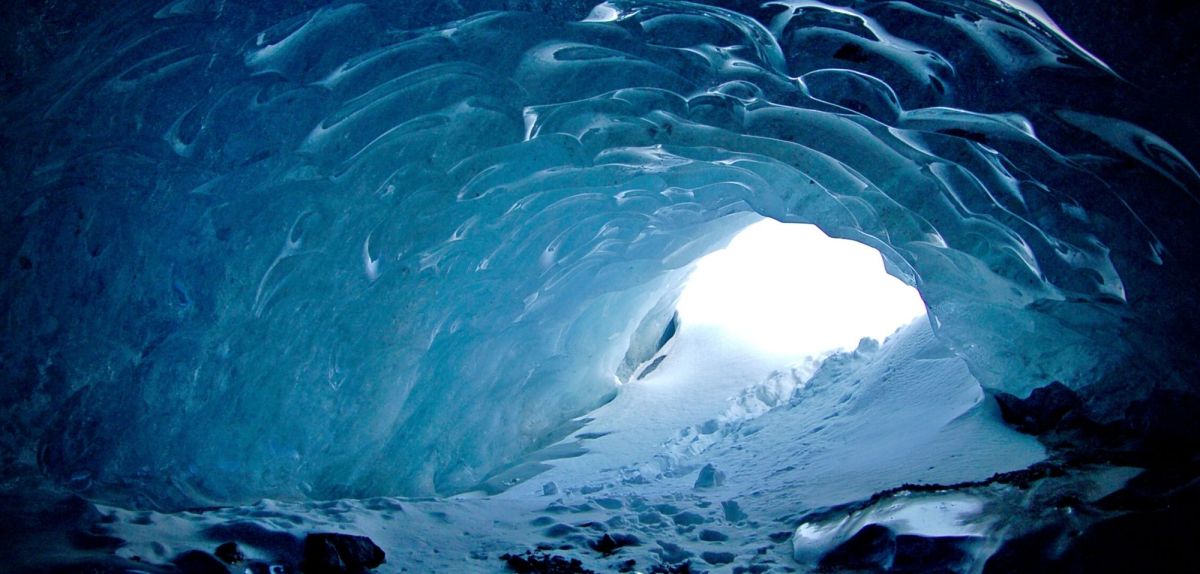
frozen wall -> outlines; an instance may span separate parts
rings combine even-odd
[[[0,450],[9,469],[34,467],[95,496],[168,506],[274,497],[449,493],[468,488],[613,394],[630,365],[665,328],[687,267],[757,216],[816,224],[831,235],[862,241],[883,251],[893,274],[919,287],[937,330],[986,386],[1021,393],[1056,379],[1082,390],[1110,417],[1152,386],[1185,387],[1194,367],[1185,349],[1162,340],[1188,340],[1196,314],[1189,283],[1197,174],[1168,143],[1116,116],[1130,87],[1028,6],[993,2],[774,2],[739,13],[690,3],[613,1],[577,21],[568,13],[486,13],[427,29],[404,2],[261,9],[254,3],[183,0],[103,11],[70,20],[67,38],[5,79],[0,303],[4,408]]]

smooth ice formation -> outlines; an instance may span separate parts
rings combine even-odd
[[[1195,340],[1193,227],[1198,174],[1173,146],[1120,117],[1119,78],[1025,1],[816,2],[784,0],[726,8],[671,1],[610,0],[580,13],[485,12],[447,23],[406,2],[251,4],[180,0],[172,3],[131,2],[78,15],[54,58],[6,79],[3,115],[0,341],[4,382],[0,449],[7,468],[35,468],[87,495],[128,505],[175,507],[281,498],[448,494],[483,488],[518,461],[574,431],[573,419],[609,401],[659,350],[690,266],[757,218],[807,224],[880,250],[889,273],[921,291],[935,335],[986,389],[1023,394],[1054,379],[1080,391],[1101,416],[1113,417],[1155,388],[1190,391],[1195,358],[1186,346],[1159,343]]]

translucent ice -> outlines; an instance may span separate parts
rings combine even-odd
[[[434,25],[407,2],[245,4],[232,2],[127,3],[79,22],[44,65],[6,80],[3,113],[0,301],[3,390],[0,454],[99,496],[177,506],[278,497],[451,493],[473,487],[516,456],[562,437],[566,422],[608,400],[665,331],[690,265],[758,217],[815,224],[832,236],[859,241],[882,251],[890,274],[920,289],[937,334],[987,387],[1022,393],[1055,379],[1084,391],[1097,409],[1112,416],[1152,384],[1189,388],[1195,357],[1162,340],[1194,340],[1196,171],[1171,145],[1104,108],[1108,92],[1125,89],[1109,69],[1024,2],[772,2],[744,13],[686,2],[612,0],[586,14],[489,12]]]

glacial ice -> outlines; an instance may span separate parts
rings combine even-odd
[[[760,217],[805,224],[879,249],[891,274],[920,290],[937,340],[983,388],[1022,394],[1056,379],[1083,393],[1097,412],[1112,417],[1154,388],[1190,389],[1195,359],[1183,344],[1195,330],[1191,242],[1198,174],[1173,146],[1098,103],[1097,89],[1119,89],[1116,74],[1025,2],[771,2],[739,10],[663,0],[610,0],[575,19],[562,13],[486,12],[422,27],[406,2],[336,2],[308,8],[181,0],[124,4],[79,25],[62,55],[27,76],[3,103],[3,279],[0,283],[4,387],[0,451],[8,468],[34,468],[92,497],[126,505],[165,508],[284,499],[453,494],[476,489],[574,431],[575,419],[605,404],[656,350],[692,264]],[[827,501],[888,486],[846,482]]]

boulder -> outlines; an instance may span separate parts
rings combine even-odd
[[[970,571],[974,558],[969,550],[979,539],[974,537],[956,536],[936,537],[902,534],[896,537],[895,557],[889,572],[900,574],[957,574]]]
[[[234,564],[239,563],[245,560],[244,554],[235,542],[226,542],[217,547],[214,554],[218,558],[228,564]]]
[[[595,541],[590,541],[588,544],[593,550],[600,553],[605,556],[611,555],[621,548],[628,546],[636,546],[640,544],[639,539],[633,535],[625,534],[613,534],[605,533],[602,537]]]
[[[695,489],[717,487],[723,485],[725,481],[725,474],[717,469],[711,463],[705,465],[701,470],[694,484]]]
[[[1007,393],[997,393],[995,397],[1004,420],[1018,430],[1028,434],[1039,435],[1055,429],[1063,422],[1069,420],[1069,415],[1078,411],[1083,404],[1077,394],[1061,382],[1056,381],[1046,386],[1033,390],[1029,397],[1022,399]]]
[[[357,574],[374,568],[385,562],[385,552],[368,537],[337,533],[313,533],[305,537],[302,570],[307,574]]]
[[[225,565],[214,556],[205,552],[198,550],[193,550],[182,553],[171,562],[184,574],[227,574],[230,572]]]
[[[822,570],[862,570],[876,572],[886,571],[891,566],[896,550],[896,535],[890,528],[877,524],[868,524],[821,558],[819,565]]]

